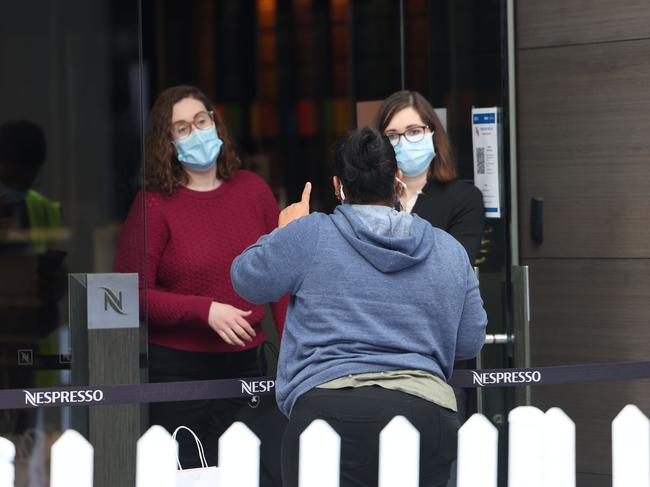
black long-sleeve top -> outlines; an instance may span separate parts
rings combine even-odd
[[[459,181],[453,181],[446,184],[431,181],[426,184],[411,211],[429,222],[435,227],[445,230],[459,241],[467,251],[471,263],[473,264],[479,252],[482,234],[484,229],[484,210],[482,194],[478,188],[471,184]]]

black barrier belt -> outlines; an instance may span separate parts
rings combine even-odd
[[[466,388],[489,387],[509,387],[587,383],[650,378],[650,362],[624,362],[620,363],[586,364],[540,367],[536,368],[491,369],[471,370],[455,370],[449,384],[455,387]]]
[[[233,398],[244,398],[274,393],[275,377],[253,377],[255,378],[152,383],[144,384],[55,387],[47,388],[0,390],[0,409],[13,409],[30,408],[130,404],[192,400],[207,400]]]
[[[0,409],[10,409],[130,404],[192,400],[213,400],[231,398],[250,398],[274,393],[275,377],[254,377],[252,378],[122,385],[56,387],[50,388],[0,390]],[[451,386],[463,388],[492,387],[512,387],[569,384],[650,378],[650,362],[626,362],[618,363],[570,365],[533,368],[463,370],[455,371],[450,381]]]

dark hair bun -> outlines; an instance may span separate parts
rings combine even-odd
[[[397,164],[393,147],[385,136],[375,128],[365,127],[347,133],[341,137],[335,146],[334,153],[334,158],[336,173],[343,184],[346,197],[350,202],[362,204],[390,201],[394,200],[394,179],[397,168]]]

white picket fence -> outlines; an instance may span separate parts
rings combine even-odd
[[[510,412],[509,419],[508,487],[575,487],[575,424],[560,408],[552,408],[545,413],[534,407],[519,407]],[[650,487],[650,421],[636,406],[627,405],[612,422],[612,452],[613,487]],[[457,487],[497,487],[497,430],[483,415],[475,414],[460,428],[458,442]],[[380,454],[379,487],[417,487],[419,478],[419,433],[404,417],[396,416],[380,434]],[[316,420],[300,436],[299,485],[305,487],[339,487],[340,437],[324,420]],[[233,424],[219,439],[219,487],[259,487],[259,440],[242,422]],[[136,487],[176,487],[176,443],[165,429],[153,425],[138,441]],[[93,447],[76,431],[68,429],[51,448],[50,487],[93,487]],[[14,466],[15,446],[9,441],[0,437],[0,487],[14,486]]]

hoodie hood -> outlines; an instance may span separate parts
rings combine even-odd
[[[419,217],[384,206],[354,205],[344,204],[338,206],[332,215],[332,221],[348,243],[367,261],[380,271],[386,273],[398,272],[413,266],[425,260],[433,250],[434,238],[430,234],[431,226]]]

